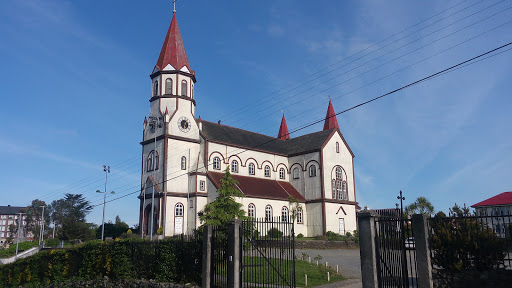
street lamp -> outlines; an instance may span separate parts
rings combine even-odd
[[[48,206],[39,206],[42,207],[42,214],[41,219],[42,217],[40,224],[41,222],[40,229],[39,242],[39,246],[41,246],[41,242],[45,239],[43,238],[44,236],[44,208]]]
[[[20,237],[21,223],[21,219],[23,214],[28,214],[26,213],[17,213],[19,214],[18,223],[17,239],[16,244],[16,254],[15,259],[17,259],[18,255],[18,248]]]
[[[104,241],[104,233],[105,215],[106,198],[107,190],[107,185],[108,173],[110,173],[110,166],[103,165],[104,171],[106,176],[105,181],[105,188],[104,192],[97,190],[96,193],[104,193],[103,213],[102,222],[102,233],[101,240]],[[114,190],[113,192],[109,192],[109,194],[115,194]]]

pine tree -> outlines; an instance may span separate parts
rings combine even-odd
[[[244,194],[237,189],[238,182],[234,179],[233,179],[228,166],[225,171],[224,177],[221,180],[221,187],[217,191],[219,195],[217,197],[213,202],[207,204],[202,211],[198,213],[200,221],[205,225],[226,225],[228,221],[237,218],[242,220],[246,218],[245,212],[242,208],[243,204],[236,202],[235,197],[244,197]]]

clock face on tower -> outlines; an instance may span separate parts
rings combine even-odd
[[[181,117],[180,119],[179,117],[178,123],[177,123],[180,130],[183,132],[187,133],[191,129],[191,125],[190,120],[186,117]]]

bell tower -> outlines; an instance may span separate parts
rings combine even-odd
[[[187,197],[197,185],[195,185],[191,167],[197,167],[200,153],[200,143],[199,128],[195,118],[195,110],[196,102],[194,98],[195,72],[191,69],[178,25],[175,10],[162,46],[158,59],[150,76],[151,80],[150,115],[145,118],[143,131],[142,152],[141,199],[141,212],[140,223],[145,235],[154,234],[159,227],[163,228],[164,235],[180,234],[189,230],[189,222],[182,217],[194,213],[188,210],[194,206]],[[175,208],[180,210],[181,217],[174,221]],[[191,222],[196,220],[191,217]]]

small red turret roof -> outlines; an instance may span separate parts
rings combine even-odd
[[[192,75],[194,73],[190,67],[185,49],[176,18],[176,14],[174,14],[166,36],[157,62],[156,66],[159,70],[163,70],[168,64],[172,65],[176,70],[182,69],[185,65]]]
[[[504,192],[495,196],[478,203],[471,206],[471,207],[486,206],[501,205],[512,204],[512,191],[510,192]]]
[[[333,108],[331,100],[329,100],[329,103],[325,121],[323,131],[335,128],[339,129],[339,127],[334,109]]]
[[[285,119],[284,112],[282,118],[282,119],[280,127],[277,138],[281,140],[286,140],[290,139],[289,132],[287,126],[287,124]]]

